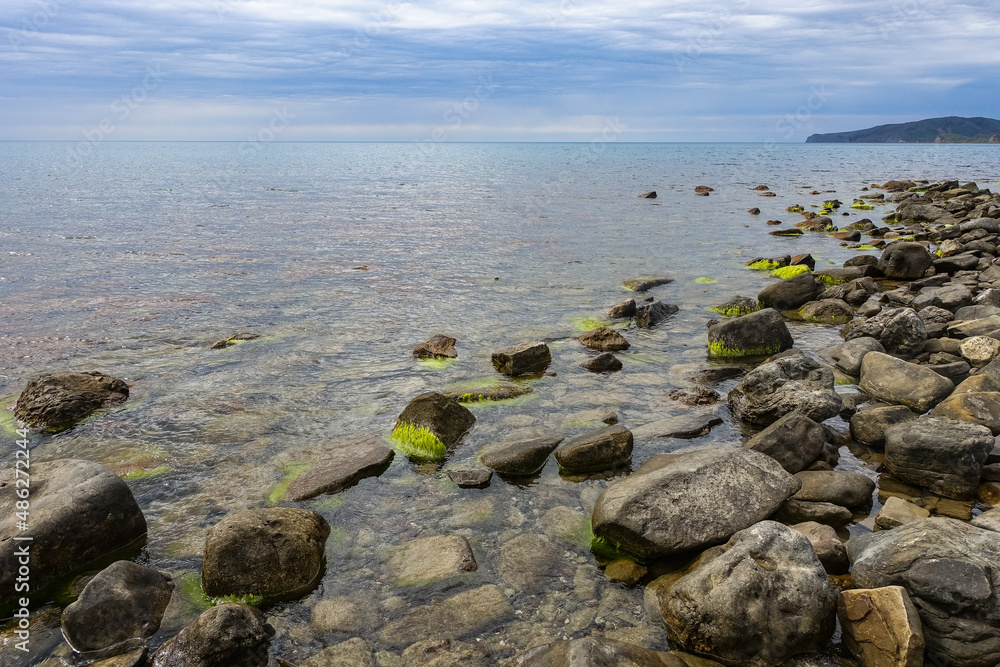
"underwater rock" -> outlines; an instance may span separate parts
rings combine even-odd
[[[246,605],[229,603],[220,605],[207,610],[154,653],[151,662],[152,667],[245,667],[264,667],[268,662],[268,649],[275,631],[266,621],[262,611]]]
[[[31,378],[14,406],[14,417],[30,426],[51,429],[62,429],[88,416],[98,409],[110,407],[123,403],[128,399],[129,391],[127,384],[123,380],[94,371],[85,373],[48,373]]]
[[[302,662],[298,667],[376,667],[374,652],[370,644],[360,637],[355,637],[326,648]]]
[[[526,533],[505,542],[501,547],[496,557],[495,567],[498,575],[504,583],[520,592],[545,592],[565,567],[564,548],[542,535]]]
[[[479,644],[448,639],[440,640],[426,640],[415,643],[404,650],[402,654],[402,667],[493,667],[498,664],[488,647]]]
[[[431,639],[457,639],[484,629],[513,615],[514,609],[497,585],[487,585],[476,589],[470,590],[416,609],[387,625],[380,634],[381,643],[397,647],[408,646],[422,640]]]
[[[515,659],[517,667],[688,667],[688,663],[671,653],[657,651],[604,637],[591,636],[577,639],[556,641],[534,647],[518,655]],[[698,667],[713,667],[713,662],[699,659]]]
[[[473,403],[489,401],[499,401],[508,400],[533,393],[533,388],[527,384],[504,383],[494,384],[479,386],[467,390],[444,392],[443,396],[462,403]]]
[[[493,473],[491,470],[476,468],[455,468],[447,471],[448,476],[451,481],[461,488],[485,488],[489,486]]]
[[[460,535],[450,534],[415,539],[393,548],[386,562],[387,568],[397,586],[426,586],[450,577],[477,570],[478,565],[471,547],[466,539]]]
[[[544,342],[533,342],[502,348],[492,354],[492,363],[499,372],[514,377],[525,375],[541,373],[548,367],[552,359],[550,349]]]
[[[290,483],[284,495],[285,500],[297,502],[323,494],[334,494],[352,486],[365,477],[381,474],[394,457],[394,451],[384,446],[377,438],[346,438],[325,448],[311,468]]]
[[[633,434],[623,426],[615,425],[599,429],[575,438],[561,447],[555,454],[561,470],[572,473],[597,472],[622,466],[630,462],[633,445]]]
[[[457,341],[455,338],[441,334],[436,334],[427,341],[416,346],[412,352],[413,356],[420,358],[432,358],[436,357],[451,358],[457,358],[457,353],[454,346]]]

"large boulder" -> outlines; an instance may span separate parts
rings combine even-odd
[[[750,665],[756,667],[770,667],[781,664],[796,654],[817,650],[830,636],[834,630],[836,594],[821,563],[807,538],[793,529],[772,521],[764,521],[735,534],[725,546],[705,553],[696,567],[659,594],[659,606],[672,644],[730,665]]]
[[[763,426],[772,424],[783,416],[792,412],[798,412],[817,422],[821,422],[838,414],[843,406],[842,400],[834,389],[834,377],[832,371],[802,353],[783,355],[759,366],[747,374],[728,396],[732,414],[742,421]]]
[[[363,478],[379,474],[386,469],[395,453],[376,438],[347,438],[324,447],[318,458],[307,471],[293,480],[288,486],[284,495],[285,500],[296,502],[308,499],[323,494],[334,494],[349,488]]]
[[[781,315],[775,310],[768,308],[721,322],[710,327],[708,333],[708,351],[710,356],[722,357],[769,356],[792,348],[794,341]]]
[[[801,489],[792,496],[793,500],[830,503],[848,508],[863,507],[870,507],[872,503],[872,495],[876,486],[873,480],[858,472],[843,470],[820,470],[818,471],[803,471],[796,474],[802,484]]]
[[[886,430],[885,458],[887,468],[892,475],[903,482],[927,487],[937,494],[958,499],[975,499],[984,464],[995,443],[989,428],[976,424],[937,417],[923,417],[917,420],[895,425]]]
[[[314,511],[294,508],[277,507],[237,511],[228,514],[207,533],[201,574],[205,591],[209,596],[241,595],[246,594],[295,597],[305,593],[314,585],[321,571],[325,545],[331,529],[325,519]]]
[[[880,405],[862,407],[850,418],[850,433],[855,440],[864,444],[876,447],[883,447],[885,442],[885,432],[891,425],[916,420],[919,416],[904,405]]]
[[[852,653],[860,659],[863,665],[874,667],[922,667],[924,663],[924,639],[918,611],[903,588],[899,586],[890,586],[885,588],[842,591],[837,604],[837,611],[841,626],[844,643]]]
[[[806,468],[819,457],[826,443],[825,435],[821,426],[811,419],[797,412],[791,412],[769,426],[746,442],[743,446],[767,455],[776,460],[787,471],[794,474]]]
[[[848,552],[853,565],[852,574],[855,585],[861,588],[904,587],[918,610],[928,651],[944,659],[944,663],[958,667],[995,667],[1000,661],[1000,567],[1000,534],[948,518],[927,518],[885,531],[855,536],[848,544]]]
[[[549,456],[562,441],[562,436],[545,436],[528,440],[511,440],[486,445],[480,454],[480,460],[483,465],[503,475],[518,476],[534,475],[543,468]]]
[[[916,297],[912,303],[912,307],[919,311],[928,307],[936,307],[953,312],[972,303],[973,294],[966,286],[959,284],[948,284],[941,287],[924,290],[921,294]]]
[[[983,425],[990,429],[994,436],[1000,435],[1000,392],[965,392],[954,394],[945,399],[929,412],[930,416],[941,417]]]
[[[540,373],[544,371],[551,362],[551,351],[544,342],[532,342],[500,349],[492,354],[492,363],[499,372],[513,377]]]
[[[517,656],[514,663],[519,667],[687,667],[687,663],[680,658],[670,653],[657,651],[603,637],[584,637],[579,639],[556,641],[532,648]],[[699,664],[709,662],[700,660]],[[710,663],[703,666],[710,667]]]
[[[886,278],[897,280],[915,280],[922,277],[933,262],[933,257],[922,244],[915,243],[900,242],[891,244],[886,248],[881,257],[877,267]]]
[[[18,597],[14,590],[23,550],[30,552],[30,573],[32,590],[37,590],[79,569],[97,559],[135,543],[146,534],[147,526],[144,517],[127,484],[105,466],[93,462],[73,459],[34,462],[30,469],[30,513],[27,532],[18,527],[17,502],[22,500],[15,491],[17,478],[13,467],[0,471],[0,487],[6,491],[0,494],[0,606]],[[33,537],[31,542],[15,540],[22,536]]]
[[[476,418],[470,411],[453,398],[434,392],[427,392],[416,397],[410,402],[397,419],[392,435],[392,441],[404,453],[413,457],[434,460],[440,460],[446,457],[448,448],[454,447],[458,442],[475,424]]]
[[[819,350],[818,356],[834,365],[839,370],[851,376],[859,376],[861,363],[866,354],[873,351],[885,353],[885,348],[877,339],[870,337],[857,337],[842,343]]]
[[[151,658],[152,667],[257,667],[268,665],[270,640],[276,632],[267,622],[262,612],[255,608],[246,605],[229,603],[214,607],[204,612],[198,618],[160,648]]]
[[[768,456],[746,449],[714,449],[691,451],[654,456],[630,476],[613,484],[602,492],[595,505],[591,526],[595,535],[643,558],[654,558],[705,547],[725,541],[735,533],[766,518],[800,488],[800,482]]]
[[[82,373],[49,373],[38,376],[30,380],[16,402],[14,412],[16,418],[31,426],[53,429],[64,428],[100,409],[117,405],[127,401],[129,390],[125,381],[99,372]]]
[[[949,395],[954,389],[953,382],[932,370],[882,353],[871,352],[865,355],[861,368],[860,388],[872,397],[885,402],[903,405],[920,413],[926,412]]]
[[[792,278],[771,284],[758,294],[758,302],[761,308],[771,308],[779,311],[796,309],[811,301],[815,300],[821,290],[822,283],[818,283],[810,273],[804,273]]]
[[[569,441],[556,451],[555,456],[562,470],[571,473],[597,472],[625,465],[630,461],[633,447],[633,434],[622,425],[612,425],[577,437]]]
[[[884,310],[878,314],[866,320],[854,323],[846,335],[846,340],[868,337],[877,339],[888,353],[906,356],[913,356],[921,352],[927,339],[926,325],[913,308],[897,308]]]

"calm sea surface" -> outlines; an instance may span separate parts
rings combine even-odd
[[[231,510],[267,505],[273,489],[307,452],[345,435],[386,436],[408,400],[423,392],[497,382],[489,354],[502,345],[545,339],[553,349],[555,376],[533,381],[534,394],[512,402],[472,407],[479,423],[443,467],[416,465],[398,455],[386,473],[339,494],[299,504],[322,513],[333,527],[322,585],[304,598],[267,610],[278,633],[271,654],[296,664],[321,648],[358,634],[385,651],[379,627],[418,606],[490,583],[499,583],[518,613],[472,637],[504,658],[540,641],[599,633],[666,648],[664,632],[643,608],[642,589],[607,583],[588,548],[569,536],[611,479],[561,479],[552,460],[539,476],[516,486],[495,477],[488,490],[458,490],[444,474],[449,466],[473,463],[480,446],[525,429],[546,429],[571,437],[596,427],[609,409],[631,428],[688,410],[667,396],[709,365],[705,355],[707,309],[737,295],[753,296],[773,279],[743,267],[753,256],[811,252],[820,268],[838,266],[855,252],[823,234],[775,239],[766,220],[799,221],[784,208],[838,197],[848,205],[864,186],[894,178],[959,179],[995,189],[1000,178],[1000,147],[986,145],[512,144],[272,143],[253,148],[236,143],[110,143],[87,148],[72,143],[0,143],[0,406],[9,406],[31,376],[45,371],[96,370],[127,379],[133,391],[127,404],[56,435],[32,435],[33,461],[67,457],[89,458],[119,469],[157,472],[129,482],[150,524],[143,562],[178,575],[181,586],[158,638],[165,639],[197,615],[200,553],[206,529]],[[672,320],[651,330],[625,330],[633,348],[619,355],[626,367],[614,375],[593,375],[578,367],[589,355],[573,338],[627,295],[622,279],[662,273],[677,280],[650,293],[682,309]],[[477,572],[427,588],[397,587],[385,571],[385,555],[400,542],[446,532],[467,536],[480,563]],[[496,562],[504,544],[524,533],[547,535],[563,554],[522,590],[498,577]],[[351,634],[322,631],[310,622],[313,607],[330,598],[345,598],[375,611],[370,626]],[[722,406],[723,426],[696,440],[636,440],[633,469],[656,453],[692,446],[736,446],[741,433]],[[70,653],[58,630],[58,604],[40,609],[32,644],[30,664]],[[459,359],[450,365],[417,362],[410,349],[437,332],[458,338]],[[840,339],[832,327],[791,325],[799,347],[814,351]],[[215,341],[244,330],[264,337],[226,350],[209,350]],[[0,457],[9,464],[14,451],[9,412],[3,411]],[[840,225],[889,212],[882,207],[836,219]],[[750,187],[766,183],[779,196],[765,199]],[[694,186],[715,187],[711,197],[694,197]],[[864,468],[846,453],[842,467]],[[635,196],[656,189],[656,201]],[[735,381],[713,387],[724,394]]]

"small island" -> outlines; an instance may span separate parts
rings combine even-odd
[[[806,143],[981,143],[1000,144],[1000,120],[981,117],[968,118],[952,116],[915,121],[906,123],[884,125],[856,131],[811,135],[806,139]]]

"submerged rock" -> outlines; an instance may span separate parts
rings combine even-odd
[[[541,373],[548,367],[552,360],[551,353],[547,345],[542,342],[532,342],[500,349],[492,354],[492,363],[499,372],[513,377]]]
[[[580,365],[585,369],[594,373],[617,372],[623,368],[623,364],[619,359],[609,352],[605,352],[595,357],[593,357]]]
[[[519,667],[688,667],[686,662],[670,653],[655,651],[604,637],[590,637],[552,642],[529,649],[517,656],[514,663]],[[710,661],[698,661],[705,664],[701,667],[711,667]]]
[[[359,637],[355,637],[346,641],[325,648],[300,664],[299,667],[375,667],[376,663],[373,649],[365,640]]]
[[[493,473],[491,470],[476,468],[463,468],[451,469],[447,472],[449,479],[460,488],[485,488],[489,486]]]
[[[630,462],[633,445],[633,434],[623,426],[613,425],[574,438],[557,451],[555,455],[561,469],[567,472],[574,473],[596,472],[622,466]]]
[[[710,327],[708,331],[708,351],[710,356],[715,357],[729,358],[755,356],[768,356],[792,348],[794,341],[781,315],[775,310],[769,308],[730,319]]]
[[[268,649],[275,632],[258,609],[243,604],[224,604],[209,609],[162,646],[152,657],[151,663],[152,667],[245,667],[264,667],[268,662]]]
[[[427,341],[416,346],[412,352],[413,356],[420,358],[432,358],[436,357],[451,358],[456,358],[457,354],[455,347],[456,339],[452,337],[441,334],[436,334]]]
[[[224,339],[218,341],[211,346],[211,349],[223,349],[234,346],[242,342],[255,339],[260,338],[259,334],[248,332],[241,332]]]
[[[405,543],[393,549],[387,561],[387,567],[397,586],[425,586],[450,577],[478,570],[478,565],[471,547],[466,539],[459,535],[451,534],[420,538]]]
[[[463,403],[474,403],[488,401],[499,401],[508,400],[533,393],[533,389],[530,385],[523,383],[503,383],[479,386],[466,390],[446,392],[442,394],[448,398]]]
[[[787,353],[750,371],[729,394],[730,408],[735,416],[742,421],[765,426],[770,425],[788,413],[798,412],[817,422],[836,416],[842,408],[842,400],[834,389],[833,372],[801,353]]]
[[[422,640],[431,639],[457,639],[480,631],[513,615],[514,610],[500,589],[495,585],[486,585],[416,609],[398,619],[387,624],[380,634],[381,643],[397,647],[408,646]]]
[[[503,475],[520,476],[533,475],[541,471],[548,457],[563,440],[563,436],[551,436],[522,441],[508,441],[491,444],[484,447],[480,455],[480,461],[489,468]]]
[[[352,486],[365,477],[381,474],[387,467],[394,456],[394,452],[383,445],[381,441],[373,438],[348,438],[327,447],[321,453],[318,461],[312,467],[289,484],[284,495],[285,500],[297,502],[323,494],[334,494]]]
[[[657,301],[637,306],[635,317],[635,322],[638,327],[645,328],[649,328],[667,319],[679,311],[678,306]]]
[[[40,375],[30,380],[16,402],[13,413],[17,419],[31,426],[52,429],[64,428],[88,416],[98,409],[110,407],[124,403],[129,395],[129,389],[124,380],[96,372],[84,373],[51,373]]]

